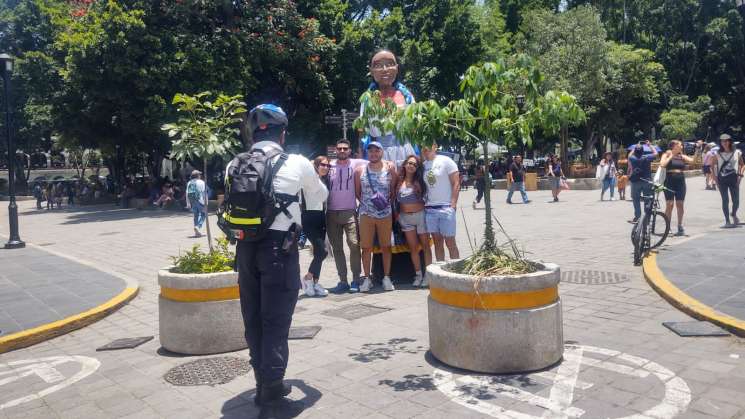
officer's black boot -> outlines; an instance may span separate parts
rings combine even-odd
[[[264,383],[258,375],[258,373],[255,373],[257,384],[257,388],[256,395],[254,399],[255,404],[259,405],[272,404],[273,401],[281,400],[285,396],[289,395],[292,390],[290,385],[286,384],[281,379],[268,383]]]
[[[262,384],[261,378],[259,372],[255,369],[254,368],[254,373],[256,385],[256,390],[254,400],[255,405],[259,405],[260,404],[261,394],[261,382]]]
[[[304,405],[301,401],[294,401],[284,397],[291,392],[291,387],[280,380],[267,383],[262,383],[260,403],[261,408],[259,416],[259,419],[278,419],[282,418],[295,417],[302,412]]]

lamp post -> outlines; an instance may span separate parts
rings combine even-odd
[[[707,143],[711,137],[712,126],[712,121],[713,117],[712,116],[715,110],[715,106],[713,105],[709,105],[708,123],[707,138]]]
[[[9,205],[8,209],[10,234],[8,242],[3,246],[7,249],[25,248],[25,243],[21,240],[19,235],[18,214],[15,193],[15,179],[16,147],[12,137],[11,120],[11,107],[10,82],[14,60],[10,55],[4,53],[0,55],[0,64],[2,67],[2,75],[4,83],[6,124],[6,134],[8,154]]]

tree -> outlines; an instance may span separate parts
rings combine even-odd
[[[661,114],[660,121],[663,137],[669,140],[678,138],[683,139],[688,139],[693,137],[704,116],[700,113],[678,108],[674,108]]]
[[[246,112],[245,104],[240,99],[240,95],[228,96],[222,93],[218,94],[214,100],[210,100],[211,92],[203,92],[192,96],[181,94],[176,94],[173,99],[172,104],[177,106],[178,111],[181,115],[176,122],[162,125],[162,130],[167,132],[172,141],[171,157],[180,161],[184,161],[188,159],[199,158],[203,160],[203,174],[205,179],[209,179],[207,168],[209,159],[218,156],[222,157],[232,155],[239,145],[238,139],[239,131],[237,126],[241,120],[241,115]],[[208,214],[209,210],[206,204],[205,211],[208,244],[212,252],[213,246]],[[205,188],[204,201],[208,204],[207,188]]]
[[[379,92],[366,92],[361,97],[363,115],[355,121],[355,128],[368,130],[374,126],[385,132],[393,131],[397,138],[406,138],[416,144],[429,145],[450,134],[465,136],[467,145],[482,147],[484,154],[484,165],[489,166],[488,146],[491,141],[512,146],[519,144],[530,145],[534,128],[574,123],[583,117],[582,111],[577,108],[573,98],[564,92],[540,92],[543,76],[531,58],[524,55],[472,66],[466,71],[460,85],[462,98],[449,102],[446,106],[440,106],[435,100],[428,100],[409,105],[399,110],[391,100],[382,101]],[[470,274],[491,275],[516,267],[511,258],[507,257],[497,245],[492,224],[492,213],[489,196],[490,182],[487,180],[485,190],[485,225],[483,241],[479,249],[466,263],[466,269]],[[572,112],[560,113],[555,111],[557,98],[562,98],[567,108],[572,108]],[[519,252],[515,250],[514,256],[520,261]]]

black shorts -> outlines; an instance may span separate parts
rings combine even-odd
[[[703,174],[710,174],[711,172],[711,167],[708,165],[704,165],[703,168]]]
[[[670,201],[674,200],[677,201],[684,201],[686,194],[686,187],[685,176],[680,174],[675,175],[669,174],[665,181],[665,187],[669,189],[664,191],[665,200]]]

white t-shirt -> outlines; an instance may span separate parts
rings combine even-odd
[[[424,165],[424,179],[428,187],[427,192],[426,206],[431,206],[450,205],[452,194],[452,187],[449,176],[453,173],[458,172],[458,168],[455,162],[450,158],[443,155],[436,155],[433,160],[425,160]]]
[[[721,148],[717,155],[717,171],[714,175],[718,176],[720,175],[725,176],[739,173],[739,163],[742,153],[739,149],[735,149],[734,152],[724,152]],[[726,162],[727,167],[723,168]]]

